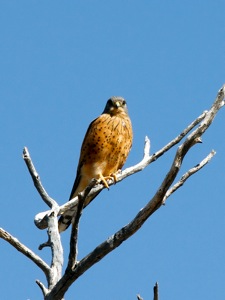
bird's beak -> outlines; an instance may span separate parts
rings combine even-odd
[[[117,109],[118,108],[120,107],[120,102],[118,100],[115,104]]]

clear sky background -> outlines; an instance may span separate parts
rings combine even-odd
[[[134,132],[133,148],[125,166],[134,165],[142,159],[144,139],[147,134],[151,140],[151,153],[157,151],[176,136],[193,120],[211,106],[219,89],[225,81],[225,2],[221,0],[209,1],[158,1],[154,0],[132,1],[117,0],[111,1],[12,1],[0,2],[0,113],[1,143],[0,148],[1,194],[0,225],[46,260],[50,261],[49,249],[37,250],[38,246],[47,239],[46,232],[38,230],[33,223],[35,214],[46,209],[34,187],[22,158],[23,147],[27,146],[47,192],[61,204],[67,201],[74,181],[81,143],[89,123],[103,111],[107,99],[113,95],[123,96],[127,101]],[[186,157],[180,175],[198,163],[214,148],[218,153],[206,167],[195,175],[158,210],[136,234],[78,279],[66,295],[66,299],[88,300],[93,299],[135,299],[138,292],[146,300],[152,299],[152,288],[158,280],[161,300],[225,299],[225,206],[224,176],[225,162],[225,112],[223,108],[203,138],[203,144],[196,145]],[[130,221],[155,193],[170,166],[176,149],[175,148],[150,167],[103,192],[83,213],[80,227],[79,260],[105,239]],[[34,280],[39,279],[46,283],[44,275],[36,266],[4,241],[0,239],[1,268],[0,275],[1,299],[26,299],[37,300],[43,297]],[[65,232],[62,237],[66,261],[68,253],[69,232]]]

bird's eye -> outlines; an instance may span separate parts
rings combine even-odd
[[[108,107],[109,106],[112,106],[113,104],[112,98],[111,100],[110,98],[107,102]]]
[[[122,102],[123,107],[124,106],[126,105],[126,101],[124,99]]]

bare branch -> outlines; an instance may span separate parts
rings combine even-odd
[[[33,180],[33,182],[37,190],[41,197],[47,205],[51,208],[55,205],[57,205],[57,204],[47,193],[42,185],[40,178],[36,170],[32,161],[29,153],[27,147],[24,147],[23,152],[23,158],[26,164],[30,174]]]
[[[47,288],[46,290],[46,287],[38,280],[36,280],[37,285],[41,288],[44,298],[48,293],[49,292]]]
[[[41,250],[46,247],[51,247],[51,244],[49,238],[48,241],[43,243],[39,245],[38,250]]]
[[[62,275],[63,257],[63,249],[62,247],[60,235],[58,231],[58,220],[57,216],[58,212],[59,211],[55,210],[50,215],[48,219],[48,234],[49,240],[51,247],[52,257],[51,268],[51,272],[49,278],[49,290],[51,290],[54,285],[58,282]]]
[[[187,179],[206,165],[215,154],[214,150],[201,162],[196,166],[185,173],[179,181],[171,188],[172,185],[180,169],[183,160],[188,151],[196,144],[201,142],[201,137],[211,124],[220,108],[225,105],[224,97],[225,93],[225,85],[219,91],[215,101],[209,111],[206,111],[190,124],[183,132],[157,152],[150,156],[150,141],[146,136],[144,151],[144,156],[141,162],[136,165],[121,172],[117,177],[117,181],[121,181],[126,177],[140,171],[157,159],[179,142],[188,134],[187,138],[178,148],[174,160],[168,173],[152,199],[139,212],[132,221],[114,234],[97,247],[80,261],[76,262],[77,250],[77,243],[78,225],[83,206],[83,200],[98,193],[103,189],[103,185],[99,184],[95,186],[96,182],[92,182],[79,197],[79,202],[77,197],[60,207],[47,193],[43,187],[26,147],[24,148],[23,155],[24,160],[32,177],[35,186],[42,198],[52,210],[39,214],[36,218],[36,225],[40,228],[45,228],[47,222],[49,241],[46,243],[51,246],[52,254],[52,259],[51,268],[38,256],[14,237],[4,230],[0,228],[0,236],[15,248],[33,261],[45,274],[48,281],[49,289],[46,289],[40,281],[36,282],[41,288],[46,300],[49,299],[60,300],[73,282],[87,270],[117,247],[137,231],[144,223],[165,201],[172,193],[182,186]],[[72,232],[75,236],[71,236],[70,255],[67,270],[61,278],[63,259],[63,251],[58,230],[58,221],[57,216],[61,214],[72,207],[77,207],[78,212],[73,223]],[[154,300],[158,300],[158,284],[156,284],[154,291]],[[197,124],[201,124],[196,129],[189,133]],[[109,181],[109,185],[113,184],[113,181]]]
[[[163,203],[165,203],[165,202],[169,196],[170,196],[178,189],[184,184],[187,179],[198,171],[206,165],[212,158],[216,153],[213,149],[206,158],[202,160],[199,164],[187,171],[175,185],[174,183],[174,186],[168,190],[163,200]]]
[[[72,222],[72,226],[70,240],[70,250],[68,263],[67,267],[66,272],[73,270],[75,268],[77,260],[77,252],[78,254],[77,246],[79,221],[81,216],[84,204],[85,201],[88,195],[92,188],[96,185],[97,181],[96,179],[92,179],[92,180],[88,186],[87,186],[83,192],[79,193],[78,198],[79,200],[76,213],[74,218]]]
[[[142,160],[137,164],[133,166],[126,169],[117,175],[117,182],[121,181],[125,178],[144,169],[150,164],[155,161],[166,152],[181,141],[193,128],[201,122],[203,128],[204,122],[207,122],[208,126],[212,123],[209,123],[208,124],[207,118],[212,120],[209,122],[213,122],[214,117],[217,112],[224,104],[224,99],[223,101],[225,87],[223,86],[219,91],[216,99],[211,108],[209,112],[205,111],[196,119],[189,125],[176,137],[172,141],[167,144],[161,149],[149,157],[150,141],[147,136],[145,139],[144,156]],[[40,213],[35,216],[35,225],[40,229],[44,229],[47,227],[46,216],[50,211],[46,211]],[[72,208],[76,207],[78,202],[78,196],[68,202],[62,205],[59,210],[59,215]],[[95,194],[99,193],[105,187],[101,184],[98,184],[89,194],[90,197]],[[107,184],[111,185],[115,183],[111,180]],[[205,133],[203,130],[201,134]],[[207,127],[206,126],[205,131]]]
[[[153,300],[159,300],[158,284],[157,282],[156,282],[153,289],[154,296]],[[144,300],[138,293],[137,298],[139,300]]]
[[[143,159],[145,159],[149,158],[150,154],[150,147],[151,145],[150,140],[146,135],[145,139],[144,150],[144,154]]]
[[[153,289],[154,295],[154,296],[153,300],[159,300],[159,294],[158,287],[158,283],[157,281]]]
[[[4,229],[0,228],[0,237],[9,243],[16,249],[23,254],[33,261],[45,274],[47,278],[49,276],[50,270],[49,266],[37,255],[31,250],[23,244],[16,238],[6,231]]]
[[[90,253],[77,263],[75,269],[69,273],[65,273],[64,275],[55,286],[50,293],[51,297],[56,300],[61,298],[65,293],[71,284],[88,269],[116,248],[123,242],[136,232],[153,213],[163,204],[163,200],[166,194],[177,175],[180,169],[183,160],[188,151],[197,143],[201,142],[201,137],[206,130],[211,124],[217,112],[224,104],[225,85],[220,90],[215,101],[209,111],[203,116],[205,116],[198,128],[194,130],[178,148],[174,160],[168,173],[155,194],[142,210],[141,209],[134,219],[128,224],[122,228],[98,246]],[[154,155],[149,158],[148,163],[154,160]],[[190,125],[188,129],[190,132]]]
[[[32,178],[35,186],[40,195],[44,201],[52,210],[45,216],[45,220],[48,225],[48,241],[39,246],[40,251],[44,247],[49,246],[51,247],[52,255],[52,259],[50,271],[47,278],[49,285],[50,290],[61,277],[63,261],[63,250],[60,237],[58,230],[58,220],[57,218],[59,210],[59,207],[55,200],[50,197],[47,193],[42,184],[39,176],[34,166],[27,148],[25,147],[23,151],[23,157]],[[41,288],[43,292],[44,290],[42,285],[38,280],[38,284]]]
[[[121,181],[125,178],[144,169],[151,163],[157,160],[161,156],[175,145],[181,141],[193,128],[203,120],[206,115],[206,112],[204,112],[186,128],[175,138],[161,149],[154,154],[149,157],[150,145],[150,141],[148,137],[145,138],[144,153],[143,159],[136,165],[128,168],[123,171],[117,175],[117,182]],[[39,229],[43,229],[47,228],[47,215],[50,211],[46,211],[40,213],[35,216],[35,224]],[[63,214],[66,211],[76,207],[78,203],[78,196],[72,199],[64,204],[59,208],[59,215]],[[103,184],[97,184],[91,191],[88,196],[91,197],[96,194],[98,194],[101,190],[105,188]],[[110,179],[108,183],[109,186],[115,183]]]
[[[135,165],[124,170],[120,176],[118,176],[117,181],[123,180],[124,178],[142,170],[148,166],[150,164],[155,161],[161,156],[182,140],[189,132],[205,118],[207,111],[204,111],[202,114],[189,125],[176,137],[162,148],[153,154],[154,155],[149,156],[145,154],[141,162]],[[146,139],[145,141],[145,146],[146,144]]]
[[[78,240],[78,235],[79,221],[82,213],[84,202],[85,199],[81,197],[79,200],[75,214],[75,216],[72,221],[71,231],[70,240],[70,250],[67,268],[66,271],[67,272],[72,270],[75,268],[77,260],[78,250],[77,244]],[[78,197],[78,199],[80,195],[79,193]]]
[[[47,218],[48,214],[52,211],[48,210],[37,214],[34,221],[36,226],[40,229],[42,230],[47,228]],[[79,199],[78,200],[78,196],[75,197],[61,206],[59,208],[58,216],[71,209],[73,209],[77,207]],[[94,195],[97,195],[101,190],[105,188],[102,184],[95,184],[95,185],[91,190],[86,196],[86,199]],[[87,205],[84,205],[84,209],[86,206]],[[112,185],[112,183],[109,184]]]

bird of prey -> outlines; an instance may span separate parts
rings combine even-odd
[[[116,175],[122,168],[127,158],[131,148],[133,139],[132,126],[128,113],[127,106],[125,99],[121,97],[116,97],[114,96],[109,99],[102,114],[90,123],[81,147],[79,163],[78,164],[76,177],[70,196],[69,200],[75,197],[86,188],[92,179],[95,178],[104,184],[104,186],[108,188],[107,178],[113,178],[116,183]],[[67,211],[59,218],[59,233],[67,229],[71,223],[76,212],[76,208]],[[84,206],[86,206],[96,195],[91,198],[89,196],[85,201]]]

